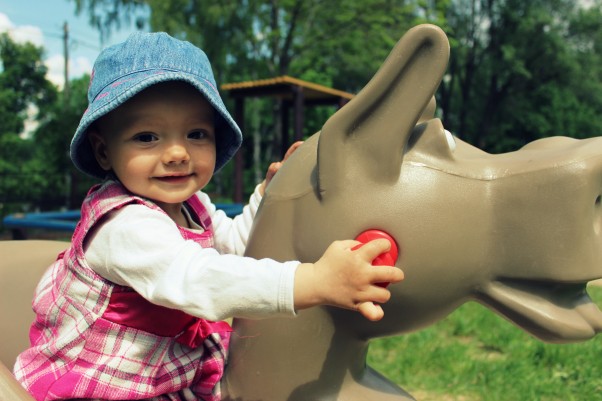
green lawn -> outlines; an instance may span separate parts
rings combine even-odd
[[[411,393],[420,401],[448,400],[477,401],[602,401],[602,334],[585,343],[560,345],[543,343],[530,336],[479,304],[472,302],[464,305],[443,321],[425,330],[408,335],[376,340],[370,346],[368,361],[370,365]],[[602,287],[589,286],[588,293],[602,307]]]

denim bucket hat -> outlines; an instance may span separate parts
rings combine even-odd
[[[209,60],[203,51],[190,43],[176,39],[165,33],[132,33],[125,42],[107,48],[101,52],[94,65],[88,91],[89,106],[84,113],[72,140],[70,148],[70,156],[76,167],[83,172],[98,178],[105,178],[106,172],[98,164],[85,133],[94,121],[110,112],[149,86],[165,81],[184,81],[198,89],[216,110],[216,162],[215,171],[219,170],[235,153],[242,143],[241,131],[226,109],[217,89]]]

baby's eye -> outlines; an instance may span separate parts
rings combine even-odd
[[[149,133],[138,133],[140,134],[136,134],[133,139],[136,141],[143,142],[150,142],[155,141],[158,139],[155,134]]]
[[[204,130],[196,130],[194,131],[193,131],[188,134],[188,138],[191,139],[198,140],[207,139],[211,138],[211,134],[208,132]]]

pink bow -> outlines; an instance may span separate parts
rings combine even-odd
[[[175,338],[176,342],[192,348],[196,348],[200,346],[208,336],[214,333],[227,333],[232,331],[231,325],[224,321],[215,322],[209,321],[203,319],[197,318],[179,335]]]

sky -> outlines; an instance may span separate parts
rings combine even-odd
[[[63,28],[65,21],[69,28],[69,79],[75,78],[91,71],[94,61],[102,48],[99,33],[87,23],[89,17],[85,14],[75,16],[75,2],[66,0],[0,0],[0,32],[8,32],[12,39],[19,43],[29,41],[45,49],[44,61],[49,69],[47,78],[61,88],[64,83],[64,67]],[[125,27],[114,33],[103,43],[104,47],[123,41],[136,28],[130,27]]]

